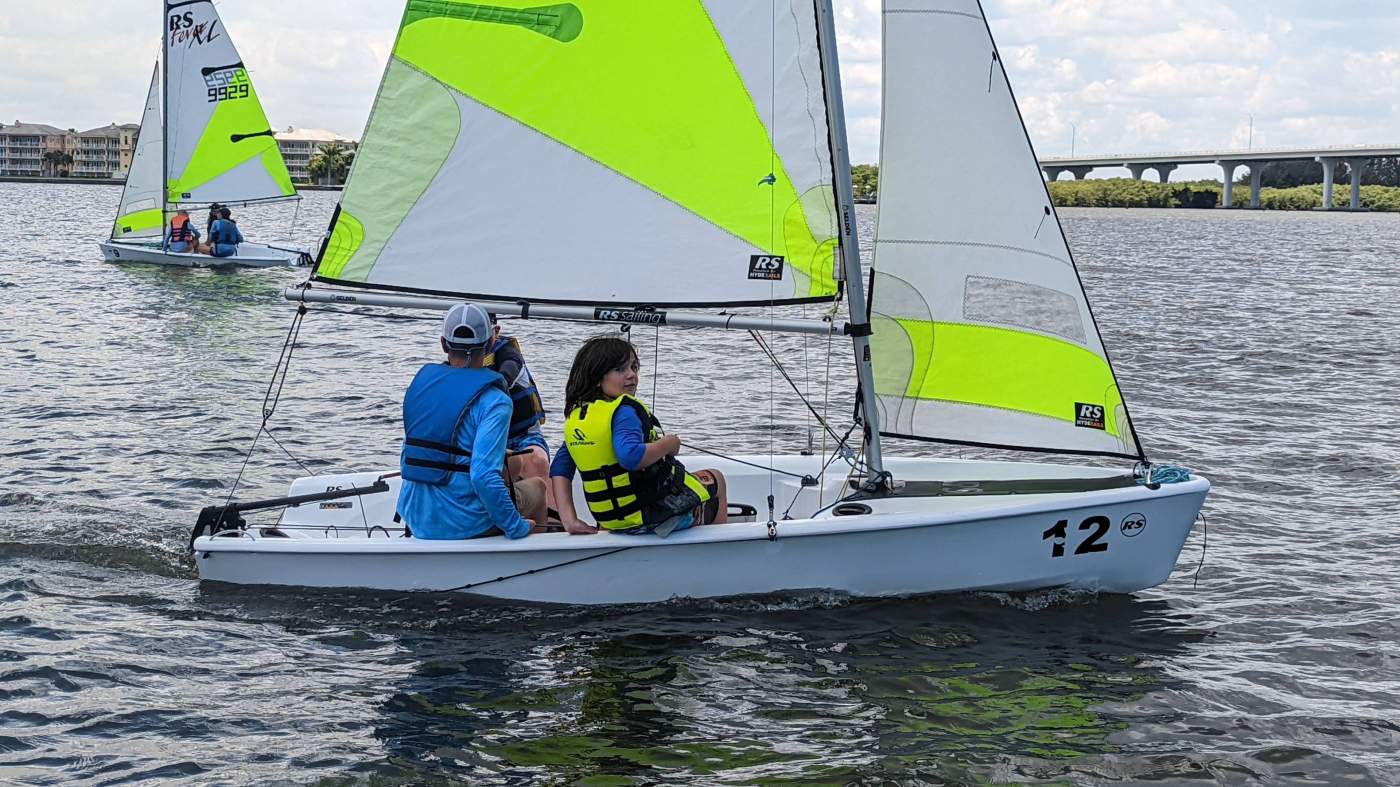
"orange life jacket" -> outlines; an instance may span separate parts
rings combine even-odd
[[[186,216],[177,215],[171,218],[171,224],[170,243],[188,243],[193,241],[193,234],[189,226],[189,218]]]

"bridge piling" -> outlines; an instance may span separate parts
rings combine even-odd
[[[1229,209],[1233,207],[1233,197],[1234,175],[1235,171],[1246,162],[1231,160],[1220,160],[1215,163],[1222,167],[1223,173],[1223,193],[1220,208]]]
[[[1330,157],[1319,156],[1314,159],[1322,163],[1324,172],[1323,189],[1321,210],[1329,210],[1333,209],[1333,195],[1335,171],[1338,159]]]
[[[1350,158],[1345,160],[1349,167],[1351,181],[1350,210],[1357,211],[1362,210],[1360,199],[1360,181],[1363,170],[1369,162],[1370,158]]]

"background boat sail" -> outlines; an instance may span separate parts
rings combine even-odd
[[[241,243],[235,256],[219,258],[191,253],[173,253],[161,246],[166,216],[179,208],[201,209],[213,203],[237,205],[299,199],[249,76],[211,0],[165,2],[162,59],[164,69],[157,66],[144,109],[138,144],[110,239],[100,244],[106,260],[181,265],[231,265],[261,267],[296,265],[306,260],[306,251],[287,244]],[[164,81],[163,103],[158,85]]]
[[[886,8],[886,164],[912,168],[883,193],[873,310],[867,311],[856,243],[832,13],[828,1],[720,0],[648,5],[643,13],[601,0],[534,6],[410,0],[354,169],[310,283],[286,292],[293,300],[440,309],[463,297],[493,301],[495,311],[519,316],[850,335],[861,391],[864,456],[834,476],[812,455],[706,458],[729,479],[729,500],[769,509],[768,521],[694,528],[668,537],[535,535],[523,540],[415,541],[393,523],[398,474],[369,472],[299,479],[287,499],[206,507],[191,538],[201,578],[231,582],[462,591],[530,601],[617,603],[825,588],[871,596],[1076,585],[1128,593],[1166,580],[1210,486],[1203,478],[1045,464],[882,457],[880,432],[944,441],[1142,458],[979,6],[968,0],[892,0]],[[983,216],[931,193],[975,151],[1002,155],[1016,195],[1009,210]],[[842,323],[676,310],[689,307],[828,301],[843,292],[854,320]],[[246,525],[241,512],[287,505],[276,527]],[[774,522],[774,490],[796,518]],[[924,150],[932,127],[943,150]]]

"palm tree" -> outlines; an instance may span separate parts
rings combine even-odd
[[[329,142],[319,148],[308,164],[308,171],[314,180],[321,180],[322,185],[343,184],[353,161],[354,153],[347,150],[337,142]]]
[[[74,161],[73,157],[69,154],[65,152],[56,150],[51,150],[44,153],[41,158],[45,165],[44,170],[47,176],[53,177],[60,167],[66,168],[72,165]],[[60,174],[65,177],[68,173],[65,168]]]

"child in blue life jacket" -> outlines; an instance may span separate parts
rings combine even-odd
[[[209,252],[212,256],[221,258],[234,256],[237,252],[237,245],[244,242],[244,238],[231,217],[231,211],[225,206],[219,210],[219,218],[210,225],[209,232]]]

